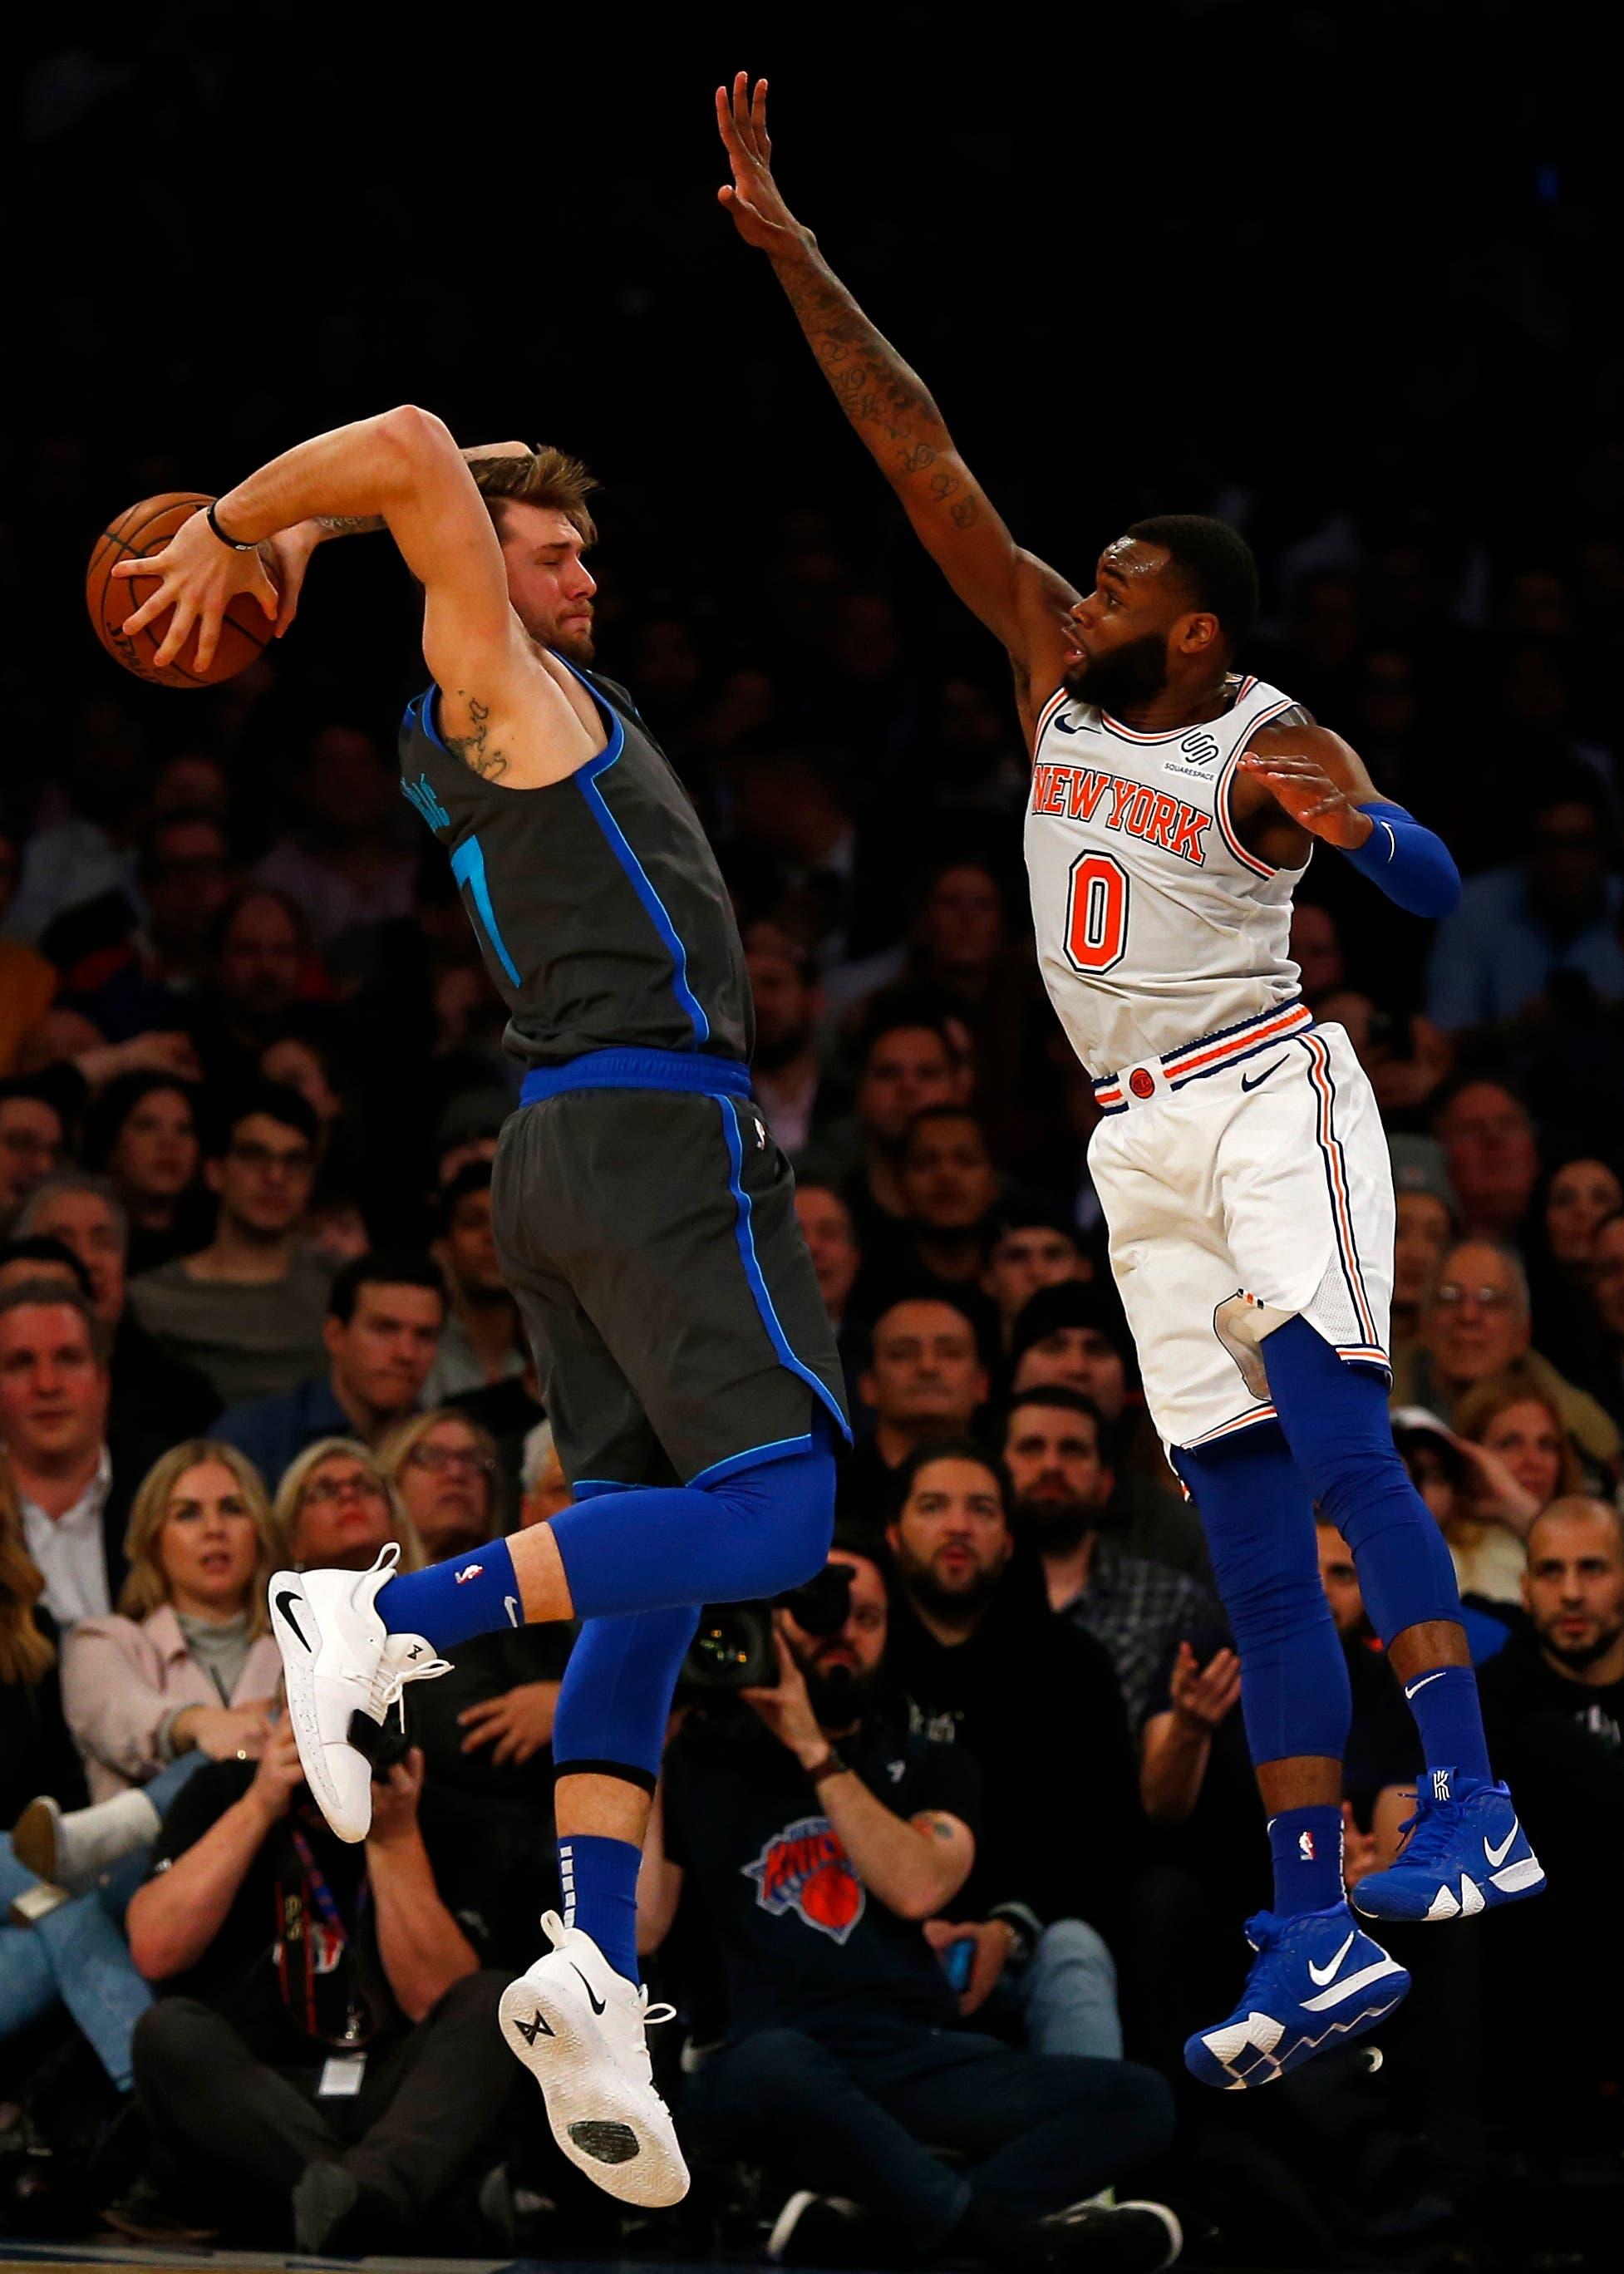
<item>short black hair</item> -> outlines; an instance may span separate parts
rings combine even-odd
[[[944,1102],[921,1106],[910,1118],[904,1133],[903,1145],[905,1154],[917,1131],[934,1123],[949,1120],[969,1122],[976,1127],[990,1159],[992,1148],[985,1124],[974,1104]]]
[[[936,1033],[951,1061],[954,1051],[947,1023],[949,1007],[939,990],[904,983],[876,990],[869,998],[856,1040],[855,1062],[860,1068],[864,1067],[876,1045],[883,1037],[899,1029],[920,1028]]]
[[[87,1168],[103,1170],[129,1119],[147,1096],[159,1092],[175,1092],[185,1101],[197,1125],[199,1118],[200,1093],[197,1084],[177,1075],[139,1070],[117,1078],[102,1090],[88,1109],[81,1156]]]
[[[448,1307],[445,1281],[438,1267],[426,1254],[410,1248],[370,1250],[342,1267],[332,1282],[327,1315],[346,1325],[353,1319],[363,1285],[389,1284],[421,1287],[437,1293],[443,1308]]]
[[[1255,620],[1261,601],[1256,559],[1244,538],[1228,523],[1202,515],[1172,514],[1143,518],[1128,527],[1127,537],[1164,547],[1199,608],[1214,615],[1231,650],[1244,639]]]
[[[229,1149],[237,1128],[248,1118],[259,1114],[299,1133],[314,1155],[320,1150],[321,1132],[318,1116],[303,1094],[289,1085],[261,1080],[249,1083],[231,1096],[213,1124],[207,1148],[207,1157],[219,1161]]]
[[[68,1266],[76,1286],[87,1302],[93,1299],[94,1290],[89,1274],[78,1254],[61,1240],[44,1234],[32,1234],[13,1238],[0,1244],[0,1271],[20,1261],[51,1266]]]
[[[440,1235],[448,1233],[453,1225],[456,1210],[462,1201],[471,1193],[491,1191],[494,1166],[490,1160],[476,1159],[464,1163],[441,1188],[436,1197]]]
[[[1064,1384],[1051,1384],[1011,1393],[1000,1420],[1000,1436],[1006,1439],[1010,1422],[1016,1410],[1028,1406],[1052,1408],[1092,1419],[1095,1427],[1097,1448],[1102,1457],[1108,1457],[1109,1432],[1098,1404],[1086,1394]]]
[[[922,1469],[940,1460],[950,1459],[975,1464],[992,1475],[998,1487],[1001,1502],[1007,1515],[1012,1496],[1010,1479],[1001,1457],[982,1442],[967,1436],[955,1435],[927,1440],[913,1448],[891,1475],[887,1522],[898,1521]]]

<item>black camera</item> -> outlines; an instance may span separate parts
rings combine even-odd
[[[849,1613],[852,1571],[848,1565],[831,1562],[804,1585],[775,1599],[705,1607],[684,1663],[678,1697],[777,1685],[778,1662],[774,1639],[773,1612],[779,1605],[786,1608],[806,1631],[822,1638],[835,1634],[845,1623]]]

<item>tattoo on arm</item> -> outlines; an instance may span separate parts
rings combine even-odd
[[[940,411],[922,382],[864,314],[853,298],[825,264],[797,262],[779,271],[780,282],[819,365],[849,420],[905,499],[916,497],[946,508],[949,520],[960,531],[980,520],[983,503],[974,486],[936,462],[953,447]]]
[[[951,1841],[955,1836],[957,1826],[953,1819],[946,1815],[931,1812],[923,1817],[922,1826],[933,1836],[942,1841]]]
[[[387,526],[384,517],[380,516],[317,516],[317,525],[328,537],[342,537],[356,534],[382,532]]]
[[[487,738],[490,707],[459,689],[458,698],[467,702],[472,731],[462,736],[443,734],[447,748],[483,779],[498,781],[506,772],[508,763],[507,756],[489,744]]]

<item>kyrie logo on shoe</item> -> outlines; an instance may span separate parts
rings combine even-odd
[[[1436,1769],[1432,1773],[1432,1799],[1438,1803],[1447,1803],[1451,1799],[1450,1784],[1451,1771],[1447,1769]]]
[[[515,2017],[513,2025],[519,2035],[523,2037],[527,2044],[533,2046],[538,2036],[545,2033],[550,2037],[555,2035],[538,2010],[529,2022]]]

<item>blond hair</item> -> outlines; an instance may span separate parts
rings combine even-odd
[[[457,1406],[443,1405],[396,1422],[380,1442],[377,1456],[379,1464],[390,1481],[397,1485],[402,1472],[417,1449],[432,1429],[449,1421],[459,1425],[472,1437],[482,1457],[493,1465],[485,1475],[490,1511],[494,1514],[500,1484],[500,1457],[496,1440],[484,1426]]]
[[[304,1494],[313,1473],[329,1458],[341,1455],[359,1463],[381,1486],[388,1502],[390,1536],[402,1548],[397,1570],[410,1573],[425,1568],[430,1559],[397,1487],[374,1452],[357,1439],[333,1436],[318,1441],[296,1457],[279,1483],[270,1513],[270,1532],[277,1564],[292,1566],[297,1561],[294,1550]]]
[[[1560,1469],[1553,1498],[1584,1495],[1583,1470],[1560,1409],[1553,1398],[1533,1382],[1508,1374],[1490,1377],[1476,1384],[1458,1399],[1453,1417],[1455,1434],[1479,1444],[1490,1425],[1503,1412],[1523,1403],[1534,1403],[1545,1412],[1553,1425],[1560,1445]]]
[[[171,1583],[161,1565],[157,1542],[180,1478],[188,1469],[206,1465],[222,1466],[232,1475],[255,1530],[259,1550],[245,1601],[250,1638],[267,1631],[267,1586],[276,1562],[273,1549],[268,1495],[258,1468],[237,1448],[222,1442],[199,1438],[188,1440],[170,1449],[148,1470],[135,1495],[124,1544],[130,1568],[118,1598],[117,1609],[122,1615],[139,1621],[172,1600]]]
[[[598,530],[585,500],[600,486],[583,462],[554,448],[543,444],[521,456],[486,456],[470,461],[470,471],[500,536],[502,524],[499,507],[504,501],[514,500],[558,510],[570,522],[586,547],[598,542]]]
[[[32,1685],[41,1680],[56,1660],[56,1648],[34,1620],[34,1608],[43,1592],[44,1581],[26,1550],[19,1497],[8,1465],[0,1459],[0,1683]]]

